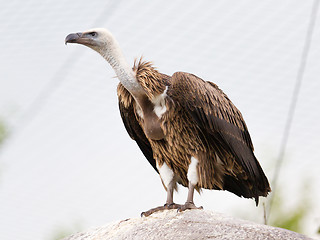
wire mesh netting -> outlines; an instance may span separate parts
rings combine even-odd
[[[10,1],[2,3],[0,18],[1,44],[0,115],[10,126],[11,137],[2,146],[0,158],[1,177],[0,184],[0,239],[43,239],[60,226],[67,226],[79,221],[86,228],[93,225],[102,225],[109,221],[136,216],[142,211],[161,204],[165,201],[165,194],[158,176],[151,168],[133,141],[128,137],[121,121],[117,103],[115,74],[105,61],[93,51],[82,46],[64,46],[64,39],[67,34],[85,30],[92,27],[106,27],[113,33],[119,42],[129,62],[143,55],[145,59],[153,61],[159,71],[169,74],[179,71],[191,72],[206,80],[215,82],[230,98],[241,111],[246,121],[254,143],[256,154],[269,179],[273,177],[275,161],[278,156],[307,33],[313,1],[267,1],[259,2],[248,0],[236,2],[226,1],[82,1]],[[320,39],[320,23],[316,22],[285,154],[284,164],[279,176],[279,182],[287,196],[288,207],[299,195],[300,186],[307,181],[310,186],[310,195],[319,200],[320,196],[315,186],[320,182],[319,173],[320,129],[319,122],[320,85],[317,78],[320,74],[319,62],[320,52],[317,43]],[[233,214],[236,209],[243,208],[255,215],[262,215],[262,211],[255,209],[254,202],[223,192],[205,191],[194,200],[207,209]],[[175,202],[184,202],[186,195],[186,190],[181,188]],[[315,210],[308,224],[310,228],[320,219]],[[319,203],[315,200],[314,208],[319,210]]]

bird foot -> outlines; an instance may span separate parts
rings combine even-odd
[[[178,209],[177,207],[177,212],[182,212],[188,209],[203,209],[203,208],[202,206],[198,207],[197,208],[193,202],[187,202],[183,205],[181,205]]]
[[[145,217],[149,216],[154,213],[160,211],[174,209],[178,209],[182,207],[183,205],[173,203],[169,204],[166,203],[164,206],[160,206],[155,208],[153,208],[145,212],[143,212],[141,213],[141,217]]]

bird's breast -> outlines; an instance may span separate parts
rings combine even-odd
[[[143,128],[145,133],[147,137],[153,140],[160,140],[164,138],[165,136],[163,130],[161,126],[161,120],[158,116],[154,111],[143,111]]]
[[[157,99],[153,101],[151,101],[146,97],[138,99],[138,103],[136,106],[136,112],[138,116],[143,120],[141,121],[145,135],[150,139],[155,140],[160,140],[164,138],[165,136],[163,130],[161,126],[161,119],[162,115],[166,112],[166,108],[163,100],[161,99]]]
[[[165,136],[163,131],[159,123],[147,122],[149,121],[145,122],[144,130],[147,137],[153,140],[160,140],[164,138]]]

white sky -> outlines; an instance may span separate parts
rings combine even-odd
[[[0,115],[13,127],[11,136],[0,152],[0,239],[47,239],[60,227],[71,227],[79,223],[85,229],[119,219],[138,216],[143,211],[164,203],[166,195],[158,176],[149,165],[134,142],[128,137],[119,115],[116,93],[117,80],[111,68],[98,54],[82,46],[64,45],[64,39],[67,34],[85,30],[92,27],[106,27],[114,33],[130,63],[137,57],[144,56],[146,60],[151,60],[162,73],[171,74],[177,71],[188,71],[219,85],[243,113],[253,140],[258,158],[271,181],[274,162],[277,157],[300,61],[313,1],[256,1],[252,0],[232,1],[144,1],[109,1],[59,0],[35,1],[2,1],[0,12],[1,53],[0,58]],[[318,21],[315,28],[309,56],[288,144],[286,158],[279,181],[289,206],[299,199],[304,183],[308,180],[310,187],[308,194],[313,197],[314,210],[308,221],[308,234],[315,230],[320,221],[319,191],[320,147],[319,105],[320,101],[319,63],[320,55],[320,29]],[[206,191],[200,196],[196,195],[195,203],[207,209],[235,215],[242,209],[248,219],[262,214],[261,209],[254,208],[254,201],[240,198],[229,193],[214,191]],[[185,202],[186,190],[181,188],[175,202]]]

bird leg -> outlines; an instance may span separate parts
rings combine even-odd
[[[187,200],[185,204],[180,206],[181,207],[177,208],[177,211],[180,212],[184,211],[188,209],[203,209],[203,207],[202,206],[198,207],[196,207],[193,201],[194,192],[194,188],[195,186],[189,181],[188,191],[188,195]]]
[[[167,189],[167,197],[166,204],[164,205],[168,205],[173,204],[173,198],[174,186],[173,181],[171,181]]]
[[[177,209],[181,207],[183,205],[177,204],[176,205],[173,201],[173,197],[174,187],[176,183],[173,181],[171,181],[167,188],[167,198],[166,203],[162,206],[157,207],[141,213],[141,217],[144,216],[146,217],[154,213],[155,212],[172,209]]]

